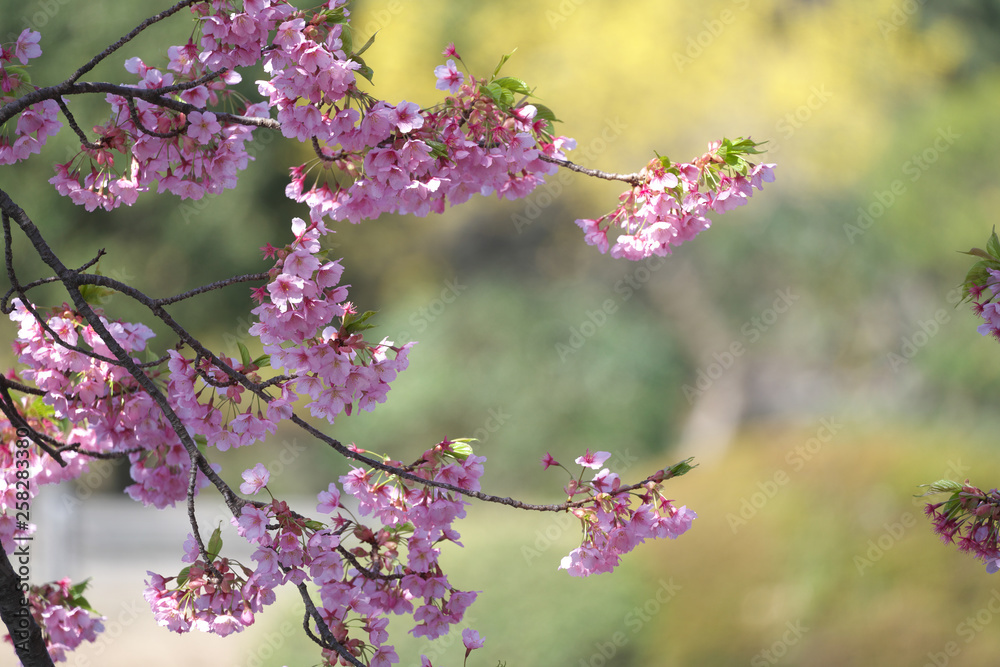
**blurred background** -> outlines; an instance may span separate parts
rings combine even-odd
[[[475,437],[488,460],[483,489],[533,502],[559,502],[564,477],[537,464],[545,452],[566,463],[588,449],[610,451],[622,477],[632,481],[692,455],[701,466],[668,486],[671,496],[700,514],[691,531],[675,542],[642,545],[613,574],[573,581],[555,567],[579,541],[578,527],[562,519],[476,505],[459,526],[465,547],[445,554],[453,585],[482,592],[467,621],[488,639],[469,664],[590,666],[839,665],[995,665],[1000,651],[1000,581],[972,558],[940,543],[923,514],[918,485],[949,477],[991,488],[1000,477],[995,447],[998,343],[976,334],[977,322],[956,291],[972,261],[957,252],[985,244],[1000,203],[1000,155],[994,135],[1000,96],[1000,2],[992,0],[636,0],[626,3],[573,0],[457,1],[365,0],[354,3],[356,40],[378,33],[365,58],[375,71],[373,96],[430,105],[439,99],[432,72],[451,41],[473,74],[488,75],[501,55],[516,50],[504,72],[527,80],[563,122],[557,130],[578,140],[575,162],[609,171],[634,172],[657,152],[684,162],[721,136],[766,140],[778,180],[662,263],[614,260],[585,245],[574,219],[601,215],[615,204],[620,186],[563,172],[523,201],[480,200],[426,219],[391,217],[339,229],[331,244],[345,264],[353,301],[378,312],[378,332],[396,341],[420,341],[384,405],[327,429],[342,441],[405,459],[445,437]],[[29,163],[0,168],[0,185],[29,213],[68,265],[81,265],[106,247],[100,270],[159,297],[237,274],[267,270],[258,247],[288,242],[290,218],[307,212],[283,196],[288,168],[309,158],[302,147],[258,133],[253,163],[236,191],[195,202],[154,195],[114,213],[86,213],[56,195],[46,180],[76,150],[66,130]],[[46,494],[37,507],[39,578],[94,576],[91,600],[120,632],[78,652],[68,664],[131,665],[138,650],[151,665],[313,665],[317,654],[301,637],[301,613],[292,596],[238,638],[176,636],[155,627],[140,596],[146,569],[176,572],[185,530],[182,511],[151,516],[120,495],[127,468],[108,465],[72,488]],[[26,26],[41,30],[44,56],[32,70],[36,84],[55,83],[163,4],[104,0],[0,0],[0,36],[7,42]],[[271,465],[275,493],[315,494],[348,468],[338,457],[290,431],[268,446],[225,459],[231,484],[256,461]],[[181,323],[229,355],[247,338],[249,292],[237,287],[171,310]],[[128,81],[120,63],[135,54],[156,65],[168,45],[187,41],[191,24],[176,16],[93,72],[93,80]],[[414,640],[396,623],[399,664],[460,664],[461,642]],[[97,99],[72,102],[83,127],[102,123],[107,109]],[[14,245],[24,278],[45,275],[20,239]],[[112,317],[140,317],[123,298],[105,304]],[[219,510],[215,497],[203,499],[206,516]],[[175,343],[163,333],[157,351]]]

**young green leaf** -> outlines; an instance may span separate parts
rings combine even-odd
[[[509,54],[507,54],[502,56],[492,75],[491,79],[495,79],[499,73],[502,68],[510,58],[516,50],[516,49]]]
[[[214,560],[220,554],[223,543],[221,533],[221,525],[213,531],[213,532],[206,549],[208,555],[210,560]]]
[[[994,229],[991,233],[991,235],[987,243],[987,252],[995,258],[1000,259],[1000,239]]]
[[[249,351],[245,345],[241,342],[236,342],[240,353],[241,358],[241,362],[244,368],[247,368],[253,365],[253,360],[250,355]]]
[[[353,52],[353,56],[360,56],[371,47],[375,40],[378,31],[376,31],[366,42],[361,49],[354,53]]]
[[[500,77],[492,82],[506,89],[518,94],[529,95],[531,91],[526,82],[520,79],[513,77]]]

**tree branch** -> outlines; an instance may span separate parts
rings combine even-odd
[[[0,547],[0,619],[9,630],[16,654],[24,667],[55,667],[46,647],[41,629],[30,612],[30,606],[23,592],[17,575],[5,551]]]
[[[158,22],[191,5],[207,1],[205,0],[183,0],[172,7],[144,20],[134,29],[79,68],[67,81],[74,82],[93,68],[103,60],[130,41],[145,29]]]
[[[589,168],[578,165],[566,159],[550,157],[543,154],[539,154],[539,159],[586,175],[607,180],[614,180],[626,182],[633,187],[639,187],[644,180],[640,173],[637,172],[629,174],[617,174]]]

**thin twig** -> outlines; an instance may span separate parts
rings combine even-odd
[[[589,168],[578,165],[566,159],[557,158],[539,154],[538,158],[544,161],[590,176],[607,180],[614,180],[626,182],[633,187],[639,187],[643,182],[643,178],[639,172],[628,174],[617,174]]]
[[[62,97],[57,97],[56,100],[71,129],[77,134],[81,141],[81,144],[87,148],[94,150],[99,150],[102,146],[98,143],[91,142],[83,131],[79,126],[75,118],[69,109]]]
[[[172,130],[163,133],[146,128],[142,123],[139,117],[134,98],[130,97],[126,97],[126,101],[132,122],[141,133],[159,138],[168,139],[178,136],[184,132],[191,123],[187,120],[180,126]]]
[[[207,0],[183,0],[172,7],[144,20],[135,28],[78,69],[67,81],[74,82],[106,58],[131,40],[148,27],[172,15],[186,7]]]

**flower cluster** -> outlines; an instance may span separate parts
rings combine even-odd
[[[928,503],[925,507],[925,513],[932,518],[935,531],[946,544],[957,543],[960,551],[971,553],[985,562],[989,573],[997,572],[1000,568],[1000,492],[996,489],[985,492],[967,482],[963,484],[949,480],[941,480],[931,485],[927,495],[950,493],[949,499],[938,503]]]
[[[20,325],[14,349],[20,363],[27,367],[21,376],[45,392],[44,402],[55,419],[65,419],[73,426],[66,443],[79,444],[84,450],[100,454],[127,453],[131,464],[130,473],[135,483],[125,491],[136,500],[162,508],[183,499],[186,494],[189,459],[176,433],[149,396],[123,366],[113,361],[114,356],[92,326],[66,304],[46,314],[40,313],[44,326],[18,298],[9,317]],[[144,351],[153,332],[143,324],[107,320],[101,315],[101,322],[120,346],[128,353],[136,355]],[[87,470],[86,458],[67,451],[71,466],[64,469],[53,463],[47,464],[59,480],[75,477]],[[199,489],[209,481],[199,472]]]
[[[587,452],[575,460],[578,465],[597,471],[591,480],[583,481],[583,471],[565,487],[573,514],[581,521],[583,532],[582,544],[562,560],[558,569],[566,569],[571,576],[581,577],[612,571],[619,563],[621,557],[646,540],[667,537],[675,539],[688,530],[697,514],[685,506],[678,508],[662,495],[660,485],[663,480],[684,474],[691,469],[690,459],[660,471],[641,484],[622,488],[620,477],[603,466],[611,456],[609,452]],[[542,460],[543,467],[562,466],[549,453]],[[576,498],[581,495],[586,496],[583,502]]]
[[[159,192],[169,191],[183,199],[200,199],[206,194],[217,194],[236,185],[238,172],[246,167],[251,158],[244,145],[252,138],[253,127],[239,123],[221,122],[215,113],[208,111],[178,112],[150,102],[109,94],[107,100],[111,108],[111,117],[105,124],[93,127],[98,140],[82,145],[80,152],[68,162],[56,165],[56,174],[50,181],[60,193],[90,211],[100,207],[110,211],[122,204],[133,205],[141,192],[148,191],[155,182]],[[139,77],[138,89],[161,90],[197,78],[202,72],[189,46],[171,48],[172,58],[169,64],[176,72],[162,72],[133,57],[126,64],[126,69]],[[221,79],[168,94],[165,98],[202,107],[230,95],[225,86],[240,82],[239,74],[227,71]],[[244,108],[245,117],[266,116],[266,105],[258,104]]]
[[[347,286],[339,284],[343,271],[339,262],[327,261],[319,239],[326,230],[321,223],[308,224],[297,217],[291,226],[296,239],[283,249],[266,248],[267,255],[278,257],[269,284],[254,291],[254,297],[261,304],[252,311],[260,320],[250,328],[250,334],[259,338],[272,368],[284,371],[296,380],[284,385],[283,406],[296,398],[291,389],[310,398],[309,408],[312,415],[333,422],[341,412],[350,415],[355,404],[362,410],[369,411],[386,400],[389,384],[408,365],[407,354],[413,343],[396,346],[388,339],[373,345],[364,339],[362,332],[372,326],[367,320],[375,313],[367,312],[359,315],[347,299]],[[330,325],[334,319],[340,319],[340,326]]]
[[[980,258],[969,271],[964,282],[963,289],[964,299],[971,302],[974,313],[983,319],[977,330],[981,335],[989,335],[1000,341],[1000,303],[995,299],[1000,292],[1000,237],[993,231],[986,245],[986,249],[974,248],[966,254]]]
[[[151,572],[145,595],[159,623],[178,633],[194,629],[223,635],[239,631],[253,622],[255,613],[274,600],[273,588],[286,583],[298,584],[310,580],[319,587],[320,603],[317,608],[340,644],[357,657],[366,656],[371,666],[399,662],[393,646],[386,644],[388,615],[412,614],[416,624],[411,633],[432,639],[441,636],[462,619],[477,594],[452,587],[438,562],[442,542],[458,542],[459,535],[450,524],[465,515],[465,503],[457,493],[396,475],[356,468],[339,479],[344,493],[353,499],[344,505],[341,489],[334,483],[318,495],[317,512],[332,516],[327,524],[301,516],[279,500],[246,504],[235,524],[240,535],[254,545],[255,568],[217,557],[223,543],[218,529],[205,549],[213,564],[208,567],[195,540],[189,536],[184,560],[193,563],[176,577],[165,577]],[[478,490],[484,458],[475,456],[465,442],[442,441],[409,466],[386,460],[387,464],[406,470],[415,478],[447,483],[463,489]],[[260,464],[244,472],[243,492],[254,494],[266,489],[270,473]],[[371,526],[353,517],[351,508],[378,521]],[[323,654],[327,664],[335,664],[339,656],[332,652]],[[477,635],[466,642],[481,643]]]
[[[762,190],[763,183],[774,181],[773,164],[754,164],[745,156],[761,152],[757,148],[758,144],[749,139],[723,140],[710,143],[708,152],[690,163],[673,164],[664,157],[655,158],[639,173],[639,183],[620,196],[620,204],[615,210],[597,219],[580,219],[575,222],[583,229],[587,244],[597,246],[603,254],[609,250],[609,232],[618,227],[622,232],[610,249],[611,255],[637,261],[654,255],[663,256],[670,254],[672,248],[692,239],[712,224],[706,216],[711,211],[722,213],[747,203],[755,187]]]
[[[25,109],[19,116],[11,137],[10,126],[0,129],[0,165],[12,164],[25,159],[32,154],[38,154],[49,136],[53,136],[63,127],[58,118],[59,106],[54,100],[44,100]],[[41,34],[26,27],[13,44],[0,44],[0,107],[35,89],[25,67],[31,59],[39,57],[42,53],[39,43]],[[15,59],[20,65],[14,64]]]
[[[42,629],[43,638],[53,662],[61,662],[66,660],[66,652],[74,650],[84,641],[94,642],[98,633],[103,632],[105,617],[96,614],[82,594],[88,584],[88,580],[73,586],[68,578],[38,586],[31,586],[27,595],[30,605],[31,614]],[[6,641],[11,642],[11,637],[7,634]]]
[[[306,89],[261,84],[261,88],[280,109],[293,109],[297,119],[292,129],[279,111],[284,133],[305,140],[315,137],[324,143],[320,161],[329,169],[352,176],[350,185],[340,185],[334,175],[306,189],[307,164],[291,169],[292,180],[286,191],[291,198],[309,204],[313,221],[328,215],[333,219],[359,222],[389,212],[422,216],[445,209],[446,203],[461,204],[477,194],[513,199],[524,197],[559,168],[543,158],[564,159],[563,151],[575,146],[571,139],[551,136],[551,112],[543,106],[514,102],[514,94],[528,95],[526,83],[513,77],[469,78],[469,82],[450,59],[447,66],[437,67],[438,88],[452,93],[441,104],[424,110],[405,100],[393,105],[382,101],[364,104],[359,111],[323,97],[323,103],[331,105],[325,113],[295,103],[316,98]],[[349,98],[353,88],[349,87],[343,93]],[[309,112],[316,118],[307,123]]]

